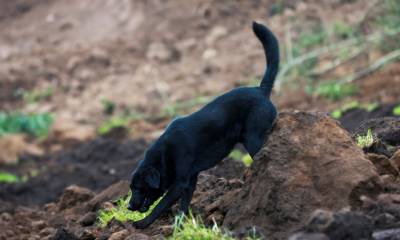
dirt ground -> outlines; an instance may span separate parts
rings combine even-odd
[[[286,46],[286,26],[291,25],[294,35],[300,35],[302,31],[316,23],[327,24],[342,21],[352,25],[368,26],[374,1],[360,0],[322,0],[258,0],[250,1],[116,0],[81,1],[77,0],[0,0],[0,112],[20,111],[26,113],[49,112],[54,114],[58,122],[66,123],[60,134],[53,134],[46,140],[27,139],[26,141],[40,149],[40,154],[26,153],[18,155],[18,164],[10,165],[0,164],[1,171],[29,177],[27,181],[15,184],[0,184],[0,239],[61,239],[107,239],[113,233],[124,230],[156,237],[170,233],[169,225],[174,221],[171,213],[163,217],[155,227],[140,233],[127,224],[112,223],[106,230],[92,225],[85,228],[81,222],[83,216],[93,217],[95,210],[84,208],[92,198],[112,185],[127,180],[148,146],[161,132],[173,116],[193,111],[213,97],[234,87],[257,84],[266,66],[262,49],[251,31],[251,21],[256,20],[267,24],[279,39],[282,47]],[[356,101],[363,103],[378,102],[379,106],[371,111],[357,108],[345,112],[338,120],[343,127],[354,135],[363,121],[384,117],[394,117],[393,110],[400,102],[400,62],[393,62],[354,82],[359,88],[358,94],[336,101],[304,93],[304,79],[283,86],[272,98],[279,110],[317,110],[329,113],[349,102]],[[212,217],[222,224],[224,216],[217,212],[213,215],[207,206],[242,187],[250,169],[229,157],[215,167],[207,171],[200,182],[195,200],[195,212],[205,215],[206,222],[211,223]],[[122,115],[130,117],[129,130],[123,129],[102,137],[94,130],[112,116],[117,117]],[[382,199],[374,199],[374,204],[360,208],[365,215],[382,220],[381,215],[391,211],[379,209]],[[85,189],[78,189],[71,198],[78,201],[64,209],[60,209],[67,186],[76,185]],[[31,102],[23,98],[26,94],[50,90],[50,95]],[[370,56],[361,55],[349,65],[357,70]],[[105,102],[111,102],[114,108],[112,115],[105,113]],[[182,111],[173,107],[178,103],[186,103],[195,101]],[[398,211],[394,212],[395,219],[389,220],[391,227],[398,227]],[[347,65],[337,71],[344,75],[351,73]],[[369,149],[366,153],[383,154],[381,150]],[[399,193],[398,187],[391,187],[387,192]],[[370,30],[364,27],[365,34]]]

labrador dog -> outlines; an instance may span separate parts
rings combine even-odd
[[[252,157],[260,150],[267,133],[271,128],[276,117],[277,111],[270,99],[272,89],[279,65],[279,47],[277,39],[269,29],[261,24],[253,22],[253,31],[262,44],[267,60],[267,69],[259,87],[242,87],[234,89],[218,97],[199,110],[187,116],[175,119],[168,125],[165,131],[147,150],[143,159],[133,173],[130,186],[132,193],[128,208],[133,211],[145,212],[158,198],[163,197],[158,204],[148,216],[142,220],[132,223],[137,228],[145,228],[155,221],[158,217],[180,199],[180,211],[187,213],[196,185],[199,172],[213,167],[231,152],[236,143],[241,143]]]

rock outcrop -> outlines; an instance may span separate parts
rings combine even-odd
[[[224,218],[224,224],[230,228],[236,229],[254,225],[266,230],[266,235],[275,238],[286,238],[289,233],[298,229],[313,211],[317,209],[339,210],[348,206],[356,206],[361,203],[360,196],[364,194],[369,194],[379,189],[379,179],[374,166],[365,156],[361,149],[354,142],[349,133],[345,130],[334,120],[322,113],[301,112],[285,113],[280,114],[272,131],[268,137],[263,147],[255,157],[250,173],[246,178],[244,186],[240,192],[231,198],[231,203]]]

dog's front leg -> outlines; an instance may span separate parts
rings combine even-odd
[[[195,173],[190,179],[189,187],[185,189],[183,193],[182,194],[180,205],[180,209],[184,214],[188,214],[189,207],[194,191],[195,191],[198,177],[198,173]]]
[[[154,209],[149,216],[139,221],[135,222],[133,222],[133,224],[136,228],[143,229],[147,227],[151,224],[166,210],[179,199],[185,187],[180,184],[175,184],[168,190],[167,194],[163,197],[159,203]]]

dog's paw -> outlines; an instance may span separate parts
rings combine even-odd
[[[139,229],[143,229],[147,228],[150,224],[150,222],[145,219],[138,221],[132,223],[135,228]]]

